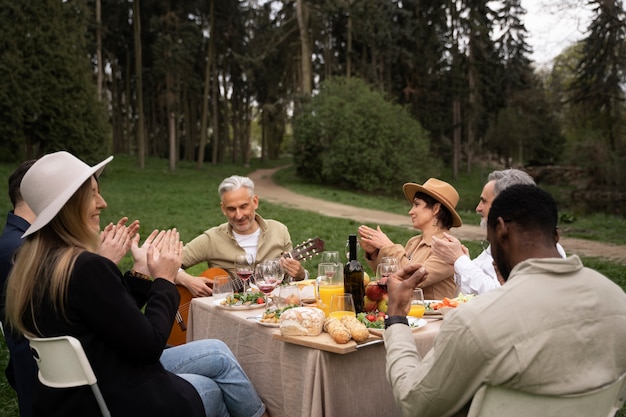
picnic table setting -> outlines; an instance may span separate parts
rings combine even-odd
[[[355,312],[353,294],[344,292],[345,264],[338,262],[338,252],[332,252],[320,261],[316,278],[295,282],[282,282],[281,272],[257,265],[252,274],[247,277],[246,292],[219,292],[212,296],[191,299],[185,340],[190,341],[208,338],[220,339],[228,345],[265,402],[272,416],[322,416],[377,415],[401,416],[385,374],[384,321],[386,313],[386,283],[382,276],[363,273],[363,289],[359,312]],[[467,300],[460,296],[455,300],[423,300],[423,295],[417,302],[420,306],[417,314],[408,318],[418,351],[423,356],[430,350],[446,312]],[[329,255],[332,262],[324,262]]]

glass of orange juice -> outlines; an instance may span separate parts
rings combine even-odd
[[[329,317],[334,317],[340,319],[341,317],[348,316],[356,317],[354,302],[352,294],[343,294],[341,295],[332,295],[330,305]]]
[[[419,318],[423,317],[425,311],[425,307],[423,293],[422,289],[417,288],[413,290],[411,299],[410,308],[408,315],[414,317]]]
[[[331,296],[335,295],[344,295],[344,286],[342,273],[340,272],[341,265],[334,263],[320,263],[318,266],[318,276],[316,280],[316,293],[317,307],[323,310],[328,318],[330,311]]]

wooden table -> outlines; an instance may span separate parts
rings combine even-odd
[[[394,401],[390,386],[385,377],[385,349],[383,343],[365,346],[345,354],[339,354],[277,340],[273,334],[279,329],[263,326],[247,317],[262,315],[263,308],[248,310],[227,310],[215,305],[213,297],[192,299],[188,320],[187,341],[209,338],[221,339],[230,347],[268,408],[272,417],[332,417],[402,416]],[[432,345],[441,323],[439,319],[414,332],[417,348],[424,356]]]

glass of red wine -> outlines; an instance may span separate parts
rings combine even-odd
[[[247,254],[236,255],[234,265],[235,272],[239,278],[243,283],[243,292],[246,293],[246,285],[249,280],[254,272],[254,260],[251,254]]]
[[[398,271],[398,265],[393,263],[381,263],[377,266],[376,275],[376,282],[379,287],[385,292],[387,291],[387,281],[389,277],[394,273]]]
[[[258,264],[253,277],[255,284],[265,297],[266,306],[269,307],[268,297],[282,281],[283,275],[280,263],[270,260]]]

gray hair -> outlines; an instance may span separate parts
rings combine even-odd
[[[237,190],[243,187],[244,188],[248,189],[249,195],[251,197],[253,197],[255,193],[254,190],[254,182],[250,178],[236,175],[233,175],[223,180],[219,186],[218,189],[219,196],[222,197],[224,193]]]
[[[511,168],[512,169],[494,171],[489,174],[487,180],[490,181],[495,180],[494,187],[494,196],[500,195],[499,193],[513,185],[537,185],[530,175],[523,171]]]

